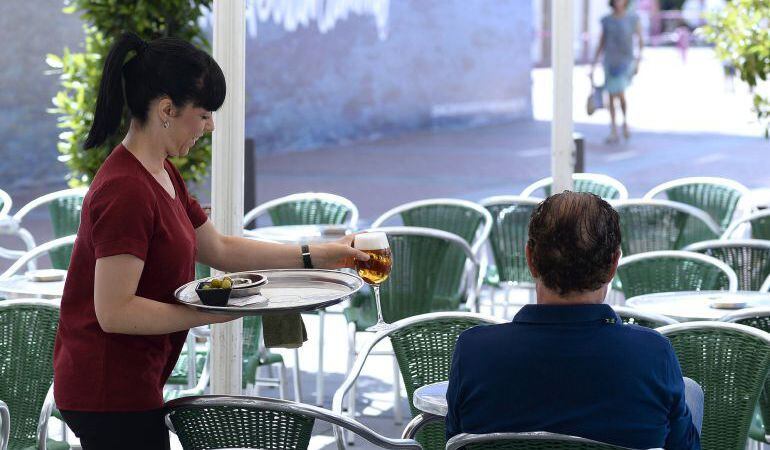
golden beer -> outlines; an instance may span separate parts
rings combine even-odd
[[[392,265],[392,257],[390,248],[367,250],[361,250],[370,256],[369,261],[356,261],[356,268],[359,276],[367,283],[372,285],[376,285],[380,284],[386,280],[390,273]]]
[[[392,256],[386,234],[382,232],[369,232],[356,235],[353,244],[355,248],[368,254],[371,258],[367,261],[356,261],[356,266],[358,274],[365,282],[371,285],[374,292],[377,309],[377,323],[367,328],[366,330],[375,332],[389,329],[393,326],[384,321],[382,311],[380,300],[380,293],[379,284],[386,280],[389,276],[392,266]]]

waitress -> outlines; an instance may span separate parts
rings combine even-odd
[[[179,286],[193,280],[195,260],[227,272],[259,269],[304,267],[299,246],[264,243],[220,234],[188,191],[181,176],[168,157],[185,157],[198,139],[215,129],[212,115],[224,102],[226,89],[223,73],[211,56],[187,42],[170,37],[147,42],[130,32],[118,38],[109,52],[104,65],[93,122],[85,144],[86,149],[100,146],[118,130],[126,103],[131,117],[127,135],[100,167],[83,202],[81,220],[61,303],[61,318],[54,352],[55,400],[67,424],[80,439],[83,449],[169,449],[169,438],[164,423],[162,389],[177,359],[190,327],[233,320],[232,316],[213,315],[175,304],[173,292]],[[350,246],[352,236],[333,243],[313,245],[310,249],[312,265],[321,268],[351,267],[354,259],[367,260],[368,256]]]

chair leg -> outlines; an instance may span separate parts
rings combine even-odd
[[[285,364],[281,360],[279,370],[279,395],[282,400],[286,400],[286,384],[287,372]]]
[[[301,386],[299,360],[299,353],[297,348],[293,350],[295,362],[293,370],[293,375],[294,393],[295,401],[301,403]]]
[[[325,311],[321,309],[318,311],[319,325],[318,350],[318,369],[316,375],[316,405],[323,406],[324,402],[324,370],[323,365],[324,361],[324,357],[323,353],[324,349],[324,337]]]
[[[394,421],[396,425],[401,425],[403,422],[403,413],[401,407],[401,377],[397,361],[394,354],[392,359],[392,363],[394,382],[393,381],[394,407]]]
[[[354,323],[348,323],[348,351],[347,372],[350,373],[354,364],[357,355],[356,352],[356,328]],[[357,382],[354,382],[348,393],[348,404],[347,408],[349,417],[355,420],[356,392],[356,386]],[[347,436],[346,441],[348,445],[354,445],[354,433],[346,432]]]

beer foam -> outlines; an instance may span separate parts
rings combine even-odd
[[[382,232],[369,232],[355,235],[354,248],[361,250],[376,250],[389,248],[389,246],[386,234]]]

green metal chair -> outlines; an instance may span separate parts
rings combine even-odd
[[[619,215],[622,237],[621,248],[624,256],[628,256],[638,253],[663,250],[679,250],[692,243],[718,238],[720,231],[719,226],[705,212],[686,204],[663,200],[631,200],[627,201],[612,202]]]
[[[54,239],[76,234],[79,228],[82,205],[84,198],[87,193],[87,188],[77,188],[57,191],[37,198],[29,202],[13,215],[13,220],[23,227],[24,218],[34,209],[44,205],[48,205]],[[64,270],[68,269],[72,248],[64,248],[51,250],[50,256],[53,268]]]
[[[394,450],[420,450],[421,446],[413,440],[391,439],[383,436],[354,420],[318,407],[289,401],[257,397],[223,396],[202,396],[177,399],[166,404],[167,413],[166,422],[169,429],[176,434],[184,450],[203,450],[223,448],[244,448],[268,450],[303,450],[308,448],[315,420],[320,420],[355,433],[378,447]]]
[[[634,308],[618,305],[612,305],[613,310],[618,314],[624,324],[631,324],[653,329],[667,325],[679,323],[678,321],[669,317],[662,315],[638,310]]]
[[[434,300],[446,293],[439,284],[443,267],[435,261],[443,261],[449,251],[453,249],[461,250],[474,267],[470,270],[476,272],[478,262],[469,245],[459,236],[440,230],[417,227],[384,227],[372,230],[386,232],[393,257],[393,263],[390,276],[380,287],[382,312],[385,321],[391,323],[409,317],[436,311]],[[343,311],[348,323],[348,368],[351,368],[357,355],[356,346],[356,333],[364,331],[377,321],[376,307],[373,301],[359,303],[355,297],[350,306]],[[396,400],[395,411],[396,423],[401,421],[400,402]],[[395,398],[399,399],[400,392],[399,379],[395,376],[394,391]],[[391,353],[380,353],[387,356]]]
[[[0,279],[6,279],[16,274],[25,266],[29,267],[28,263],[46,254],[58,249],[68,249],[67,254],[71,254],[71,250],[76,239],[76,235],[69,235],[71,236],[62,237],[40,245],[25,253],[18,259],[4,272],[0,275]]]
[[[359,214],[357,207],[349,200],[336,194],[309,192],[289,195],[266,202],[256,207],[245,214],[243,220],[244,228],[265,214],[269,215],[273,226],[296,225],[340,225],[345,224],[354,229],[357,224]]]
[[[509,295],[512,288],[517,287],[523,287],[534,288],[534,282],[526,262],[525,249],[528,239],[529,220],[533,212],[542,200],[517,196],[496,196],[484,199],[480,202],[489,212],[493,219],[493,224],[488,242],[493,257],[495,278],[487,277],[487,284],[495,288],[505,288],[506,308],[509,301]],[[494,291],[492,297],[492,311],[494,315]]]
[[[737,290],[738,282],[736,274],[727,264],[712,257],[697,253],[682,251],[655,251],[632,255],[621,259],[618,265],[616,276],[620,281],[621,289],[626,299],[640,295],[664,292],[694,291],[703,290],[726,290],[733,291]]]
[[[754,239],[759,239],[770,240],[770,210],[764,210],[736,220],[729,226],[722,236],[722,239],[731,239],[742,227],[750,227],[750,237]]]
[[[353,202],[346,198],[334,194],[326,193],[307,192],[288,195],[272,200],[259,205],[245,214],[243,221],[244,229],[252,223],[256,225],[261,217],[266,215],[270,217],[272,226],[305,225],[346,225],[350,229],[356,228],[360,212]],[[325,309],[312,312],[319,315],[318,362],[318,371],[316,375],[316,403],[322,405],[324,395],[324,371],[323,366]],[[299,366],[299,354],[296,348],[294,352],[295,362],[295,367]]]
[[[458,312],[437,312],[408,317],[393,323],[393,329],[377,333],[357,357],[345,380],[334,395],[332,410],[341,414],[346,395],[349,402],[348,414],[353,415],[354,410],[350,405],[355,399],[355,384],[368,357],[375,354],[374,348],[380,341],[389,338],[397,360],[400,373],[404,380],[410,406],[412,405],[414,391],[425,385],[448,380],[452,358],[457,339],[462,332],[477,325],[506,323],[501,319],[472,313]],[[428,424],[417,433],[416,439],[426,449],[444,449],[446,443],[444,422]],[[342,433],[335,433],[339,449],[344,447]],[[420,412],[412,406],[413,417]]]
[[[760,397],[755,417],[749,432],[750,438],[756,441],[766,443],[770,443],[770,435],[767,434],[766,424],[770,423],[770,377],[765,383],[764,388]],[[735,323],[752,327],[766,332],[770,332],[770,308],[766,307],[760,307],[745,309],[725,316],[720,319],[721,322]]]
[[[657,330],[669,339],[677,355],[683,374],[700,384],[704,393],[704,413],[701,437],[702,450],[744,450],[757,403],[770,371],[770,334],[752,327],[732,323],[714,322],[690,322],[661,327]]]
[[[575,173],[572,175],[574,192],[586,192],[595,194],[606,200],[626,200],[629,196],[628,191],[624,185],[619,181],[606,175],[590,173]],[[542,189],[545,197],[551,196],[551,187],[553,183],[552,177],[546,177],[530,185],[521,192],[521,197],[531,197],[533,194]]]
[[[701,253],[723,261],[734,270],[738,277],[738,290],[759,290],[765,280],[770,274],[770,241],[751,239],[744,240],[710,240],[689,245],[685,250]]]
[[[446,450],[458,450],[462,449],[473,450],[631,450],[626,448],[578,437],[545,432],[526,432],[518,433],[464,434],[455,435],[447,444]]]
[[[478,257],[481,249],[488,239],[492,225],[492,218],[487,210],[475,203],[466,200],[437,198],[412,202],[398,206],[384,213],[372,223],[372,228],[378,228],[399,217],[403,226],[408,226],[438,229],[458,235],[470,245],[473,252]],[[480,279],[474,282],[469,279],[464,280],[462,275],[466,272],[468,262],[465,254],[460,248],[454,248],[447,253],[444,259],[438,282],[439,296],[434,299],[436,310],[445,311],[458,309],[462,303],[474,304],[478,292],[469,288],[480,286]],[[479,274],[468,273],[468,277],[478,277]],[[461,284],[465,284],[466,289],[461,289]]]
[[[737,209],[740,200],[747,197],[749,190],[741,184],[733,180],[714,177],[689,177],[674,180],[658,185],[645,194],[644,199],[652,199],[660,195],[669,200],[687,204],[707,212],[722,230],[726,229],[732,221]]]
[[[0,303],[0,399],[3,403],[0,409],[8,408],[0,414],[2,418],[2,449],[45,449],[54,450],[71,448],[66,442],[55,441],[47,438],[48,421],[53,407],[53,352],[59,317],[59,305],[58,301],[40,300],[7,300]]]

